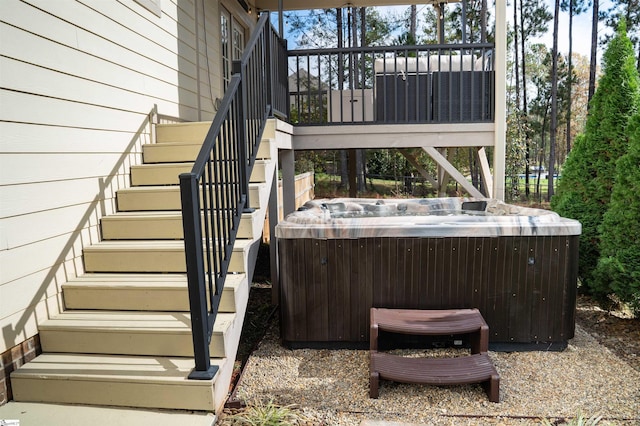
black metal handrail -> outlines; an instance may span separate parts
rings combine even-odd
[[[272,113],[276,116],[284,118],[289,118],[289,112],[288,61],[287,41],[279,36],[277,32],[273,30],[270,35],[271,42],[266,45],[270,48],[268,58],[270,62],[268,69],[271,77],[269,81],[273,81],[271,97]]]
[[[489,43],[469,43],[465,44],[445,44],[381,47],[366,47],[292,50],[288,52],[292,85],[290,89],[291,118],[295,124],[306,125],[381,123],[441,123],[464,122],[492,122],[494,114],[494,86],[493,59],[494,45]]]
[[[249,189],[249,179],[266,122],[270,114],[275,97],[282,97],[282,88],[273,79],[274,74],[270,66],[272,48],[274,30],[270,24],[269,15],[265,13],[261,15],[256,28],[240,60],[233,63],[233,74],[217,113],[208,132],[191,172],[180,174],[180,186],[189,296],[194,350],[195,367],[189,377],[193,379],[212,379],[218,369],[210,363],[209,345],[242,213],[250,210]]]

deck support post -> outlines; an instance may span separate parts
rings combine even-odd
[[[495,20],[496,24],[495,45],[495,85],[494,100],[495,98],[494,119],[495,127],[494,132],[494,136],[493,187],[493,197],[500,200],[504,200],[505,196],[506,142],[506,57],[507,48],[506,43],[507,38],[506,24],[507,20],[506,13],[506,2],[502,1],[497,1],[495,7]]]
[[[268,207],[269,229],[270,266],[272,289],[272,303],[274,306],[279,304],[279,285],[278,262],[277,239],[275,235],[275,228],[279,221],[278,194],[278,174],[274,172],[272,180]]]
[[[294,161],[295,157],[293,149],[279,150],[279,159],[281,164],[283,197],[283,216],[285,217],[290,213],[295,212],[295,172]]]

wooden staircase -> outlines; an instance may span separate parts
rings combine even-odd
[[[189,410],[215,412],[221,408],[227,396],[247,304],[250,280],[263,227],[272,178],[275,171],[274,153],[269,138],[274,138],[272,126],[267,126],[250,182],[250,200],[255,212],[243,214],[210,345],[212,363],[220,368],[213,380],[188,380],[187,376],[194,367],[181,213],[178,175],[190,169],[211,123],[187,123],[172,125],[157,125],[157,142],[143,146],[143,164],[131,168],[131,187],[117,192],[118,212],[101,220],[102,241],[84,248],[85,274],[62,285],[66,310],[42,323],[39,329],[43,354],[12,373],[11,382],[15,401],[83,404]]]
[[[427,310],[370,308],[370,398],[379,398],[379,379],[385,379],[399,382],[438,385],[451,385],[481,383],[491,402],[499,402],[499,375],[487,354],[489,329],[478,309]],[[454,335],[468,335],[471,348],[471,355],[451,358],[411,358],[382,352],[378,352],[380,336],[380,331],[411,335],[445,336]]]

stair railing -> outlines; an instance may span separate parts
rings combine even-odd
[[[273,99],[278,97],[283,88],[278,82],[280,72],[286,73],[286,69],[272,68],[272,51],[281,56],[280,49],[271,47],[275,31],[270,24],[268,12],[260,17],[256,28],[240,60],[233,63],[233,74],[220,106],[205,139],[191,172],[180,174],[180,186],[188,286],[194,350],[195,367],[188,378],[195,379],[213,379],[219,367],[211,365],[209,346],[213,329],[242,214],[251,211],[249,196],[249,179],[266,122],[272,111]],[[286,66],[286,44],[284,62]]]

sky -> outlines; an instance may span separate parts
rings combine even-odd
[[[574,16],[573,27],[573,51],[588,58],[590,55],[591,31],[591,10],[578,16]],[[569,18],[568,13],[561,12],[559,20],[559,30],[558,47],[560,52],[566,55],[569,50]],[[548,32],[538,39],[551,48],[553,39],[553,21],[550,21]],[[608,10],[611,6],[612,0],[600,0],[600,10]],[[381,9],[386,9],[400,13],[408,8],[405,6],[397,6],[395,7],[386,7]],[[553,13],[554,7],[554,0],[543,0],[547,5],[551,13]],[[599,35],[602,36],[605,32],[610,31],[602,22],[599,26]],[[513,16],[513,11],[512,6],[507,6],[507,17],[511,23]],[[602,53],[602,48],[598,47],[598,61],[600,61]],[[424,7],[431,7],[424,5],[418,5],[419,12]],[[289,45],[292,47],[295,43]]]
[[[592,16],[590,9],[589,11],[578,16],[574,16],[573,23],[573,51],[587,57],[590,56]],[[569,48],[569,17],[568,13],[561,12],[559,20],[559,27],[558,48],[561,53],[568,54]],[[553,39],[553,20],[549,25],[549,30],[540,40],[551,48]],[[609,0],[600,0],[600,10],[608,10],[611,6],[612,2]],[[599,23],[599,37],[610,30],[606,28],[604,23]],[[554,0],[544,0],[552,14],[554,9]],[[602,52],[602,47],[598,47],[598,61],[600,61]],[[509,7],[507,13],[513,15],[513,9]]]

